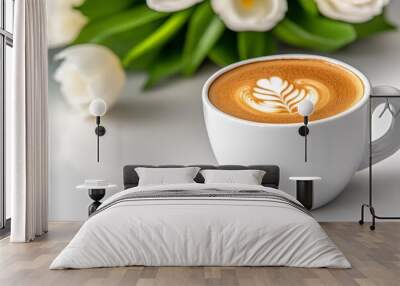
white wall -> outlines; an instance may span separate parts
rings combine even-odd
[[[63,99],[58,86],[52,79],[49,84],[50,104],[50,177],[49,216],[51,220],[84,220],[87,216],[87,207],[90,203],[87,192],[75,190],[75,186],[87,178],[101,178],[117,184],[122,188],[122,167],[126,164],[175,164],[216,163],[210,148],[203,120],[200,93],[202,85],[211,73],[217,69],[210,65],[203,68],[193,79],[178,79],[167,85],[146,92],[140,91],[145,75],[137,74],[130,74],[123,95],[116,105],[103,119],[103,124],[107,129],[107,133],[101,140],[101,164],[96,163],[94,124],[93,118],[82,118],[73,112]],[[400,87],[400,32],[392,32],[359,42],[332,56],[345,61],[367,74],[373,84],[388,84]],[[380,215],[400,214],[400,152],[374,167],[375,204]],[[363,171],[355,176],[339,198],[327,206],[314,211],[315,217],[322,221],[355,221],[359,219],[359,209],[361,202],[367,199],[367,172]],[[392,19],[400,25],[398,14],[400,7],[400,1],[394,1],[389,10]],[[54,52],[50,52],[50,76],[55,68],[52,59]],[[385,128],[380,124],[377,129]]]

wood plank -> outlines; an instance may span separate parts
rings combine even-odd
[[[352,264],[353,269],[315,269],[280,267],[145,267],[141,266],[76,270],[64,270],[52,271],[48,269],[49,264],[70,240],[80,227],[81,223],[51,223],[49,233],[30,244],[10,244],[7,239],[0,240],[0,285],[5,286],[37,286],[44,286],[48,285],[67,286],[80,285],[89,286],[93,285],[169,286],[184,286],[188,285],[197,286],[269,286],[295,285],[314,286],[326,285],[365,286],[383,286],[399,285],[400,278],[400,222],[385,222],[379,223],[375,232],[370,232],[367,225],[361,226],[355,223],[323,223],[322,226],[331,238],[345,254]]]

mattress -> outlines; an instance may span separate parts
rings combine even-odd
[[[114,267],[140,265],[149,266],[278,266],[348,268],[352,266],[312,216],[295,198],[280,190],[261,186],[230,184],[193,184],[162,185],[135,187],[118,193],[108,198],[84,224],[72,240],[51,264],[50,269],[106,267]]]

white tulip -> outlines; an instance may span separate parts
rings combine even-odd
[[[103,46],[92,44],[85,44],[70,47],[62,51],[55,56],[55,59],[63,61],[55,72],[55,80],[61,84],[61,90],[66,100],[71,106],[85,115],[89,115],[89,104],[95,98],[102,98],[106,103],[108,109],[115,103],[124,85],[125,79],[125,73],[118,57],[109,49]]]
[[[273,28],[279,21],[283,19],[287,10],[287,0],[211,0],[211,3],[214,10],[220,17],[227,27],[235,31],[267,31]]]
[[[198,3],[204,1],[202,0],[147,0],[147,6],[152,9],[161,12],[173,12],[185,9],[190,7]]]
[[[316,3],[320,12],[325,16],[333,19],[340,20],[352,23],[358,23],[367,21],[380,14],[383,12],[383,8],[391,1],[389,0],[315,0]]]
[[[51,0],[47,1],[48,35],[48,44],[50,48],[54,48],[66,45],[72,42],[76,37],[79,33],[82,27],[86,24],[87,20],[85,16],[73,7],[81,5],[85,0]]]

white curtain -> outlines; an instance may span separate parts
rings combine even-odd
[[[13,51],[14,55],[13,88],[10,98],[7,98],[9,107],[6,111],[6,170],[6,180],[11,190],[11,231],[10,242],[28,242],[48,231],[48,207],[47,203],[48,189],[48,94],[47,90],[48,80],[46,13],[45,0],[15,0],[14,45]]]

